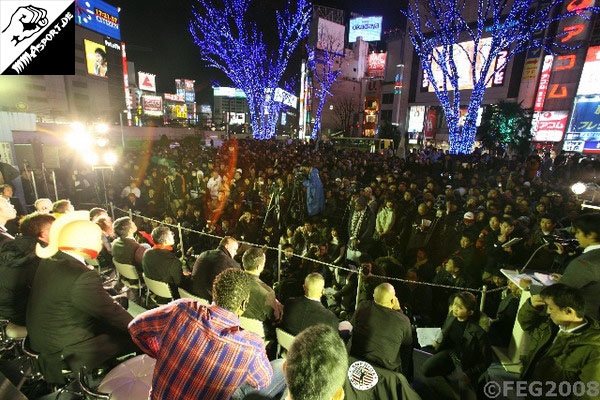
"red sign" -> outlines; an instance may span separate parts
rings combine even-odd
[[[165,100],[168,100],[181,102],[185,102],[185,100],[184,96],[174,94],[164,93],[164,96]]]
[[[437,110],[433,108],[429,108],[426,117],[425,124],[425,128],[424,135],[425,139],[434,139],[437,127]]]
[[[508,55],[508,50],[503,50],[498,53],[498,57],[496,58],[494,71],[495,71],[492,83],[494,87],[502,85],[504,81],[506,65],[508,61],[507,59]]]
[[[387,53],[371,53],[368,57],[368,61],[367,76],[374,78],[384,78],[385,65]]]
[[[534,105],[534,111],[542,111],[550,79],[551,72],[553,60],[554,57],[551,55],[545,55],[544,61],[537,94]]]
[[[562,140],[568,118],[568,111],[542,111],[534,114],[532,125],[532,132],[534,135],[533,141],[550,142],[559,142]]]

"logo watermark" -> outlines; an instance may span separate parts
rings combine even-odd
[[[600,396],[600,383],[596,381],[583,382],[581,381],[574,382],[534,381],[501,381],[503,382],[490,381],[484,385],[484,393],[488,399],[493,399],[506,397],[511,393],[519,397],[554,397],[558,398],[577,397],[593,397]]]

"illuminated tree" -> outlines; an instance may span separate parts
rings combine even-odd
[[[499,150],[503,152],[508,150],[526,154],[529,149],[530,141],[532,136],[531,129],[531,119],[532,115],[531,110],[524,109],[519,103],[504,101],[498,102],[500,103],[487,105],[486,106],[482,115],[482,121],[478,129],[478,137],[485,147],[491,150]]]
[[[471,153],[475,138],[477,116],[486,88],[496,74],[503,70],[514,55],[532,48],[541,48],[552,54],[561,49],[572,50],[577,47],[566,46],[556,39],[569,35],[569,31],[560,32],[556,35],[543,35],[550,26],[558,21],[575,15],[587,19],[598,9],[589,6],[593,2],[581,1],[566,12],[556,15],[555,11],[562,6],[564,0],[550,0],[546,2],[527,0],[478,0],[477,21],[466,21],[464,14],[469,9],[467,0],[409,0],[405,14],[409,22],[409,37],[420,59],[424,73],[432,86],[444,111],[449,131],[451,153]],[[464,74],[468,75],[472,89],[468,103],[468,109],[462,127],[460,121],[461,96],[459,78],[464,78]],[[456,61],[457,57],[467,57],[470,70],[458,70]],[[472,46],[464,46],[467,41],[472,41]],[[442,75],[434,74],[434,66]]]
[[[197,0],[192,11],[193,17],[188,28],[200,50],[200,56],[209,66],[223,71],[236,87],[244,91],[246,95],[250,114],[253,136],[258,139],[268,139],[275,135],[275,129],[282,106],[269,92],[280,87],[289,89],[293,86],[291,81],[284,81],[284,74],[287,68],[289,59],[298,44],[309,32],[312,5],[309,0],[288,0],[285,9],[276,13],[276,20],[279,43],[276,49],[269,49],[255,22],[248,19],[247,14],[252,0],[222,0],[222,7],[218,7],[210,0]]]

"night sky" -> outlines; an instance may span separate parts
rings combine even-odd
[[[137,71],[143,71],[157,74],[158,92],[175,93],[174,79],[179,78],[196,79],[196,89],[201,89],[199,102],[208,102],[210,98],[210,89],[212,82],[216,81],[225,86],[230,84],[227,78],[218,71],[204,67],[204,63],[200,59],[197,47],[193,44],[191,35],[187,29],[191,15],[190,11],[193,0],[171,0],[167,2],[163,0],[105,0],[109,3],[121,8],[121,38],[126,44],[128,60],[134,62]],[[402,16],[400,12],[402,0],[383,0],[359,2],[355,0],[324,0],[317,4],[338,8],[345,10],[347,20],[350,11],[366,15],[383,15],[383,30],[399,26]],[[254,0],[255,6],[251,11],[259,16],[259,26],[273,26],[275,17],[274,9],[283,9],[285,0]],[[299,58],[297,49],[295,62],[290,63],[289,70],[299,70]]]

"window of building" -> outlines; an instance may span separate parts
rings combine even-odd
[[[393,104],[394,96],[394,94],[392,93],[384,93],[382,97],[382,104]]]
[[[392,118],[392,110],[382,110],[380,116],[381,121],[384,121],[391,122]]]

